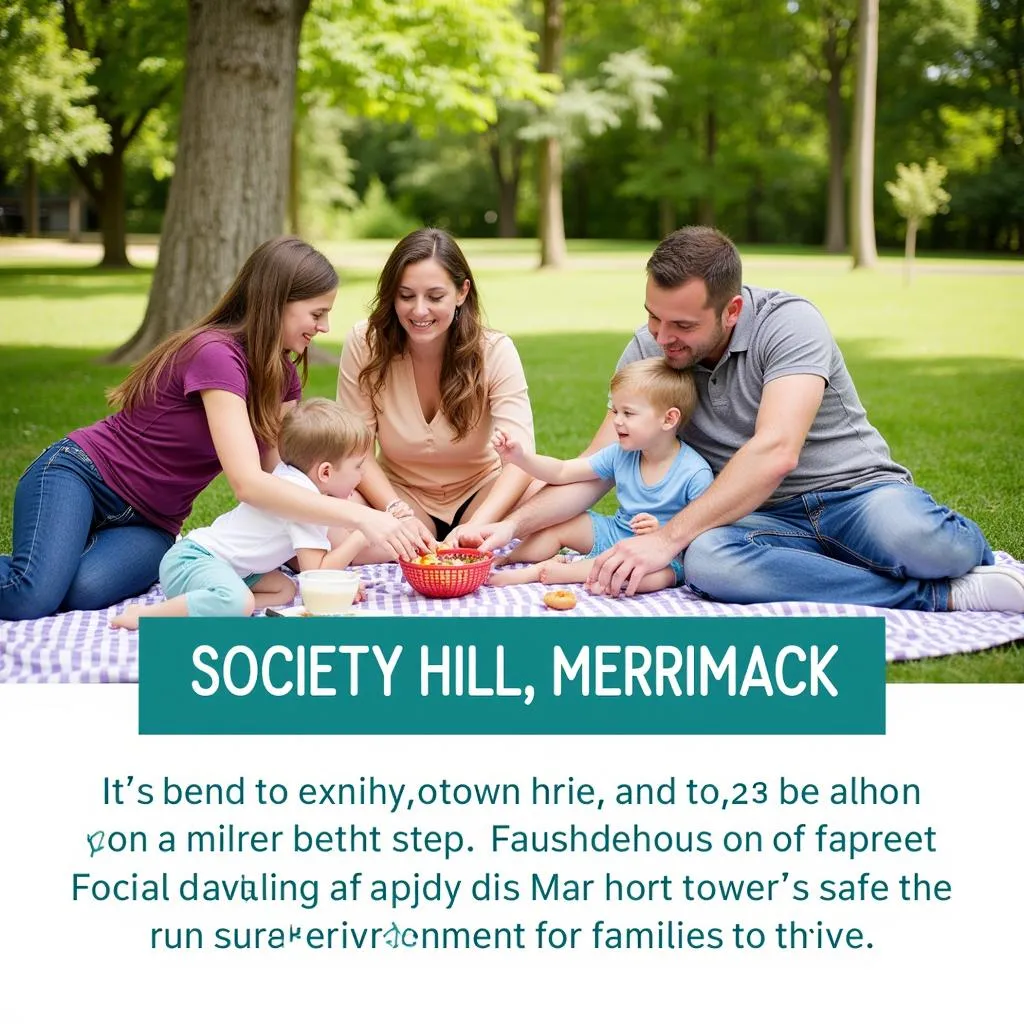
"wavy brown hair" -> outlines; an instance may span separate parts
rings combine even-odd
[[[395,311],[395,301],[404,271],[409,265],[432,259],[442,266],[458,291],[469,281],[469,290],[448,332],[440,376],[441,409],[454,429],[456,440],[461,440],[474,429],[484,412],[487,397],[483,371],[484,360],[482,311],[477,290],[464,254],[450,235],[437,228],[423,228],[410,233],[395,246],[380,275],[368,323],[367,340],[370,359],[359,374],[359,385],[376,407],[376,397],[384,386],[387,374],[393,360],[407,352],[408,339]]]
[[[129,412],[153,397],[163,376],[180,356],[184,347],[203,331],[218,330],[233,336],[245,348],[248,370],[247,412],[255,437],[264,444],[273,445],[279,432],[287,356],[281,346],[281,318],[286,303],[317,297],[338,287],[338,274],[327,258],[307,243],[293,236],[282,236],[263,243],[253,251],[226,292],[212,310],[195,323],[171,335],[141,361],[123,382],[107,392],[108,402]],[[307,375],[307,352],[293,360],[300,369],[304,383]]]

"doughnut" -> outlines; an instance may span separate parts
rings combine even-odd
[[[544,604],[549,608],[556,610],[570,610],[576,606],[576,597],[571,591],[560,589],[546,592],[543,597]]]

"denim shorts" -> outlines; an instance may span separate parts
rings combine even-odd
[[[586,557],[593,558],[612,547],[617,542],[637,536],[632,530],[622,526],[616,517],[589,511],[594,537],[593,547]],[[684,583],[684,572],[682,558],[676,557],[669,564],[675,575],[675,587]]]

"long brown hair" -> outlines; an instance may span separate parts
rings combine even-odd
[[[247,410],[255,437],[263,443],[274,445],[279,431],[286,358],[281,346],[281,320],[286,303],[313,298],[336,289],[339,276],[329,261],[309,244],[293,236],[282,236],[263,243],[251,253],[236,278],[214,308],[197,322],[171,335],[136,365],[126,379],[107,393],[108,402],[129,412],[154,396],[161,378],[186,345],[202,331],[218,329],[234,337],[245,348],[249,380]],[[305,381],[307,373],[307,353],[294,359]]]
[[[486,404],[486,389],[483,372],[483,323],[478,293],[464,254],[451,236],[437,228],[423,228],[410,233],[395,246],[380,275],[367,329],[369,360],[359,375],[359,385],[375,405],[393,360],[407,351],[407,337],[395,310],[395,301],[404,271],[410,265],[432,258],[443,267],[459,292],[468,280],[469,290],[449,330],[443,357],[440,379],[441,409],[454,429],[456,441],[470,433],[480,420]]]

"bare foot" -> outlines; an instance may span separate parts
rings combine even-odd
[[[140,613],[142,605],[134,604],[126,607],[124,611],[117,615],[111,618],[109,624],[111,628],[121,628],[129,630],[137,630],[139,626]]]
[[[522,568],[492,572],[486,581],[487,586],[500,586],[536,582],[540,581],[540,568],[536,565],[530,565]]]
[[[585,583],[592,560],[571,560],[562,555],[540,563],[540,583],[549,584]]]

